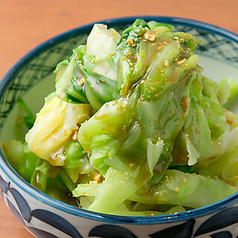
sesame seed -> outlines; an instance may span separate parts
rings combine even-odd
[[[132,44],[134,43],[132,39],[127,39],[127,43],[130,45],[134,45]]]
[[[118,106],[118,109],[122,108],[123,104],[124,103],[120,103]]]
[[[133,53],[132,52],[128,52],[127,55],[129,57],[133,57]]]
[[[80,85],[83,86],[84,84],[84,78],[81,78],[79,81]]]
[[[129,63],[129,65],[133,67],[135,65],[133,63]]]
[[[169,63],[168,60],[165,60],[163,65],[166,67],[169,67]]]
[[[135,166],[135,163],[130,163],[129,166],[131,167]]]
[[[147,40],[153,42],[157,39],[157,35],[153,32],[151,31],[147,31],[144,35],[143,37]]]
[[[180,61],[175,62],[179,65],[183,65],[181,64],[185,63],[186,59],[185,58]]]

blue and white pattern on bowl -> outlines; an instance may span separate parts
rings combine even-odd
[[[54,237],[105,237],[135,238],[140,237],[164,238],[171,237],[187,238],[196,237],[211,237],[215,238],[238,237],[238,194],[233,195],[217,203],[201,208],[181,213],[162,216],[140,217],[127,217],[107,215],[83,210],[60,202],[38,191],[22,179],[7,162],[0,150],[0,186],[2,197],[6,204],[19,221],[33,234],[37,237],[49,238]],[[13,107],[16,100],[21,97],[25,100],[31,109],[35,112],[41,107],[44,97],[54,88],[54,76],[52,72],[59,61],[66,59],[71,55],[72,49],[85,42],[87,36],[94,24],[90,24],[70,31],[55,37],[40,45],[25,56],[13,66],[0,82],[0,143],[17,137],[14,120],[17,112]],[[140,17],[147,21],[154,20],[174,25],[174,30],[187,32],[196,36],[205,43],[198,48],[197,53],[200,59],[199,63],[203,66],[205,75],[218,80],[225,76],[238,80],[238,36],[223,29],[203,23],[180,18],[156,17]],[[137,17],[131,18],[112,19],[101,22],[113,27],[119,31],[132,23]]]

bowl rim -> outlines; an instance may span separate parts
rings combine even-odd
[[[95,212],[77,208],[59,201],[51,197],[36,189],[22,178],[10,165],[5,158],[0,148],[0,167],[13,182],[16,185],[34,198],[47,205],[76,216],[110,223],[147,225],[156,224],[173,223],[187,220],[191,218],[197,218],[218,212],[227,207],[233,206],[238,199],[238,192],[224,199],[210,205],[195,209],[179,213],[155,216],[126,216],[112,215]],[[144,19],[146,21],[154,20],[163,23],[170,24],[174,24],[198,28],[224,37],[238,44],[238,35],[225,29],[211,24],[200,21],[177,17],[157,16],[137,16],[113,18],[90,23],[77,27],[57,35],[45,41],[32,49],[16,62],[7,72],[0,81],[0,99],[10,83],[12,78],[19,72],[24,65],[48,49],[61,43],[66,40],[77,36],[81,33],[89,32],[95,23],[100,23],[108,25],[108,28],[123,24],[129,24],[133,22],[138,18]]]

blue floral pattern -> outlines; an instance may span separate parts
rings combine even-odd
[[[49,211],[48,211],[41,209],[34,209],[30,214],[31,216],[36,218],[54,227],[63,232],[71,237],[78,238],[83,238],[74,226],[65,219],[62,217]]]
[[[170,237],[177,238],[182,238],[180,237],[187,238],[191,238],[193,233],[193,228],[195,223],[195,219],[190,219],[184,223],[171,227],[165,229],[149,235],[149,237],[154,238],[161,238],[159,237],[166,238],[172,238]]]
[[[117,225],[113,225],[103,224],[105,225],[100,225],[95,227],[91,229],[88,236],[91,237],[112,238],[137,238],[137,236],[132,233],[132,232],[125,228]]]

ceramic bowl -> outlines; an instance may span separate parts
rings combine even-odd
[[[128,217],[108,215],[86,211],[60,202],[42,193],[30,185],[17,174],[8,163],[1,150],[0,155],[0,186],[3,199],[7,206],[27,230],[37,237],[47,238],[56,237],[72,237],[76,238],[87,237],[109,237],[144,238],[149,237],[156,238],[177,237],[182,238],[201,237],[237,237],[238,231],[238,193],[214,204],[204,207],[185,212],[162,216],[138,217]],[[7,72],[0,82],[0,144],[14,138],[14,122],[17,113],[14,109],[14,104],[17,98],[22,97],[35,113],[43,105],[43,98],[54,88],[54,76],[52,72],[59,61],[66,59],[71,55],[72,49],[81,44],[85,43],[86,37],[94,24],[89,24],[69,31],[53,38],[41,44],[23,57]],[[205,43],[198,48],[199,62],[204,68],[204,74],[213,79],[220,80],[224,75],[238,80],[238,36],[226,30],[204,23],[181,18],[157,17],[135,17],[115,19],[111,19],[101,22],[120,31],[133,22],[137,18],[142,18],[147,21],[151,20],[171,24],[175,30],[187,32],[194,35]]]

